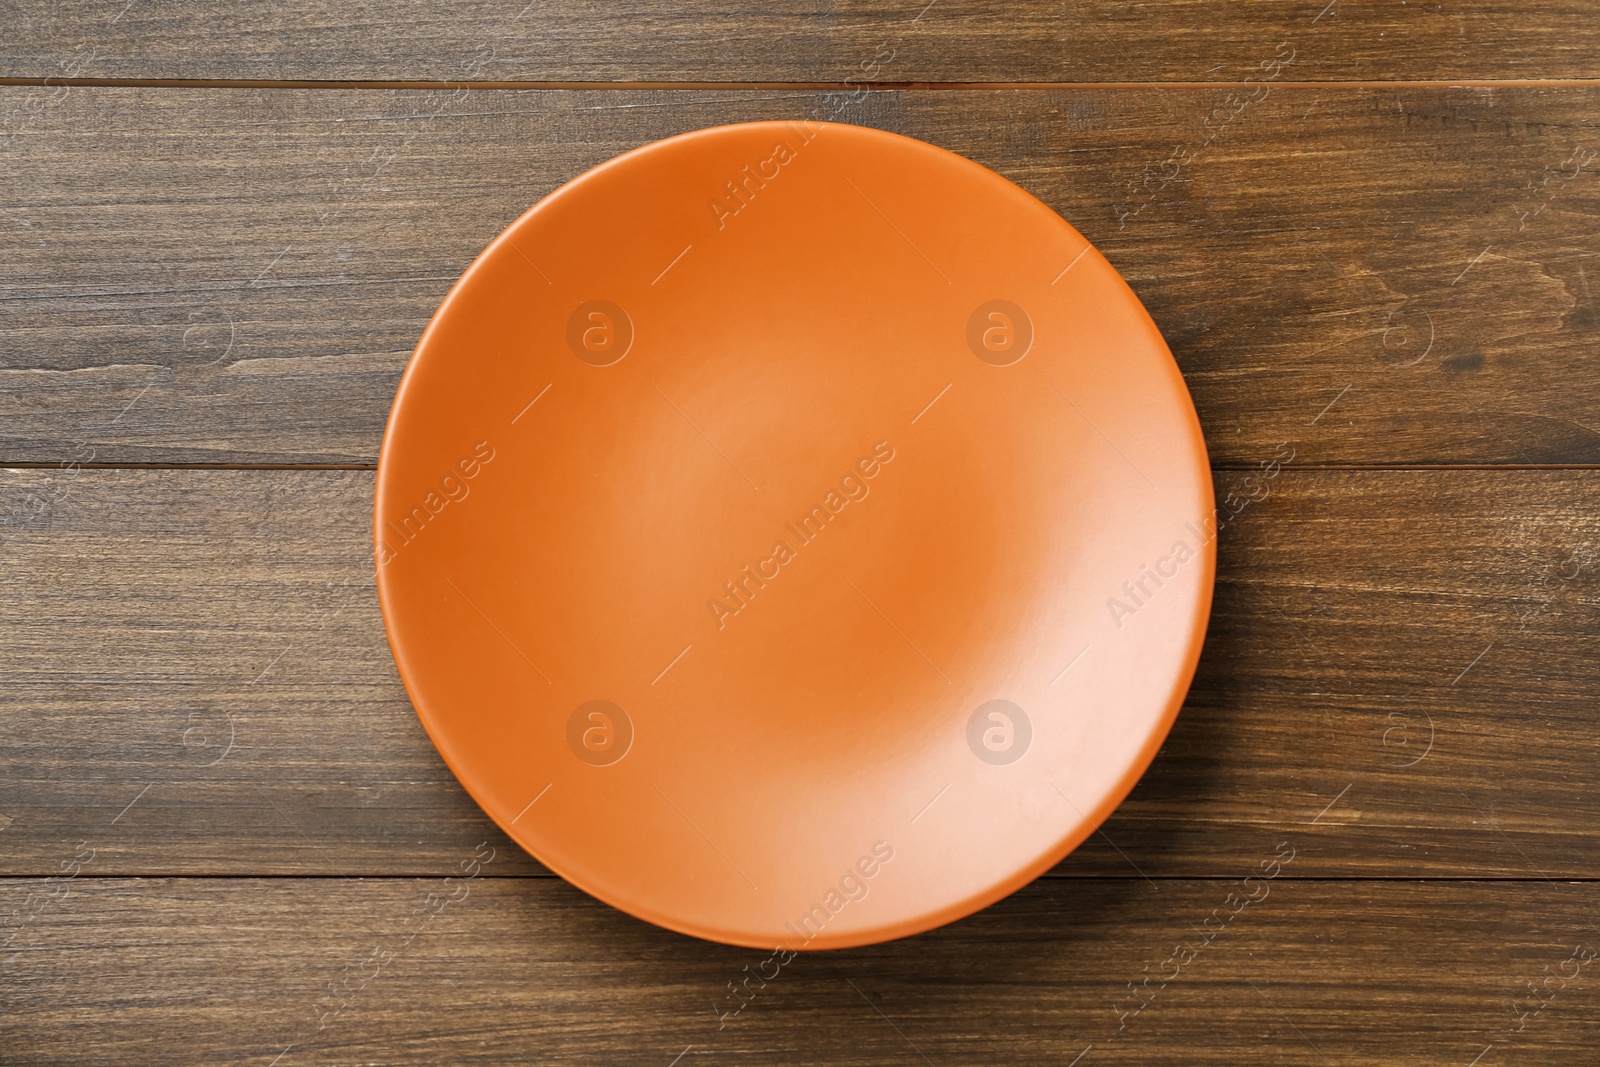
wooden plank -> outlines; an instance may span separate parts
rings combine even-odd
[[[1581,785],[1592,777],[1600,667],[1600,471],[1282,472],[1274,478],[1223,472],[1218,489],[1227,508],[1256,495],[1222,531],[1216,607],[1199,673],[1182,716],[1146,777],[1104,830],[1058,868],[1059,875],[1218,876],[1240,869],[1292,830],[1302,843],[1295,876],[1600,877],[1600,794]],[[8,743],[0,749],[0,875],[50,874],[76,841],[93,839],[100,874],[437,874],[485,838],[503,853],[494,874],[540,871],[489,825],[442,764],[411,711],[392,664],[370,579],[370,472],[90,470],[71,475],[32,470],[0,473],[0,501],[17,508],[31,492],[48,503],[0,542],[0,700]]]
[[[1536,78],[1593,78],[1600,72],[1600,27],[1581,0],[1465,0],[1399,5],[1370,0],[1174,0],[1164,4],[1128,5],[1109,0],[1076,0],[1068,4],[990,0],[905,0],[892,4],[790,0],[736,9],[702,0],[669,5],[562,0],[529,5],[472,0],[346,3],[306,0],[239,8],[94,0],[22,0],[9,15],[0,68],[5,75],[180,79],[443,80],[655,82],[841,82],[888,43],[894,58],[876,77],[897,82],[1111,82],[1239,80],[1286,39],[1305,55],[1305,77],[1320,80]]]
[[[43,898],[6,950],[4,1031],[8,1056],[17,1062],[214,1064],[603,1062],[664,1067],[692,1048],[680,1063],[801,1064],[965,1063],[1194,1064],[1436,1064],[1584,1062],[1595,1041],[1595,883],[1327,883],[1287,878],[1242,882],[1257,859],[1222,881],[1040,881],[976,916],[917,938],[872,947],[791,957],[700,942],[645,925],[553,879],[392,880],[74,879],[49,885],[0,884],[0,909]],[[736,1014],[729,985],[749,976],[747,1000]],[[1299,838],[1279,839],[1288,856]]]
[[[1600,87],[1459,89],[1279,89],[1255,103],[1211,89],[873,93],[838,116],[927,139],[991,166],[1047,201],[1099,245],[1150,307],[1185,371],[1219,465],[1250,465],[1291,439],[1302,462],[1323,464],[1600,463],[1599,376],[1589,355],[1600,341],[1592,258],[1600,247],[1600,148],[1583,133],[1600,111]],[[808,114],[822,99],[817,93],[289,91],[74,88],[5,146],[9,203],[0,217],[0,462],[371,464],[407,353],[452,282],[496,233],[551,189],[620,152],[666,135],[723,122]],[[0,105],[15,105],[32,89],[0,89]]]

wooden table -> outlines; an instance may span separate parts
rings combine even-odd
[[[117,0],[16,0],[5,12],[0,95],[0,589],[0,1060],[10,1063],[1060,1064],[1509,1064],[1593,1062],[1600,1012],[1600,790],[1596,786],[1600,667],[1600,14],[1589,0],[1232,0],[767,4],[300,0],[244,5]],[[383,422],[410,349],[454,279],[494,235],[551,189],[630,147],[713,123],[821,115],[922,137],[992,167],[1043,199],[1097,243],[1151,309],[1189,380],[1225,497],[1282,448],[1295,455],[1223,532],[1214,619],[1191,697],[1159,759],[1104,830],[1034,886],[967,920],[900,943],[799,958],[734,1017],[714,1008],[765,954],[694,941],[641,923],[574,890],[509,843],[466,797],[425,738],[396,675],[371,586],[370,491]]]

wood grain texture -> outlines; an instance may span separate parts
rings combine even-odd
[[[1294,876],[1600,878],[1600,796],[1592,788],[1600,677],[1600,472],[1284,472],[1272,478],[1223,473],[1218,490],[1228,507],[1249,501],[1222,532],[1216,605],[1199,673],[1173,733],[1145,778],[1103,830],[1056,870],[1062,876],[1230,876],[1292,831],[1301,843]],[[0,718],[8,728],[0,756],[0,875],[48,875],[77,840],[93,841],[97,874],[404,875],[446,872],[461,851],[486,838],[503,853],[497,875],[541,871],[495,830],[454,781],[424,734],[398,681],[375,602],[369,544],[372,474],[352,471],[79,471],[0,474],[0,501],[28,509],[28,494],[46,503],[0,541]]]
[[[603,1063],[664,1067],[691,1048],[681,1063],[878,1065],[893,1064],[1099,1064],[1469,1064],[1535,1064],[1584,1063],[1596,1039],[1595,884],[1393,882],[1333,885],[1304,880],[1167,882],[1042,880],[968,920],[905,941],[790,959],[691,940],[636,921],[553,879],[399,880],[77,879],[49,886],[0,883],[0,909],[13,910],[39,892],[58,893],[12,933],[0,1031],[10,1061],[59,1063],[274,1064]],[[728,984],[758,973],[744,1008],[734,1015]]]
[[[1600,88],[1279,88],[1255,103],[1218,89],[872,93],[837,117],[925,138],[989,165],[1040,197],[1092,238],[1145,301],[1184,369],[1217,464],[1250,465],[1288,439],[1314,464],[1600,463],[1597,273],[1600,147],[1592,129]],[[0,213],[0,462],[372,464],[401,369],[426,322],[458,275],[496,234],[549,191],[615,154],[661,137],[721,122],[812,114],[823,97],[805,92],[382,91],[66,88],[5,145],[7,209]],[[33,89],[8,88],[0,101],[14,105]]]
[[[1281,40],[1293,39],[1309,54],[1305,77],[1319,80],[1539,78],[1593,78],[1600,74],[1600,23],[1583,0],[1448,0],[1399,4],[1370,0],[1180,0],[1134,5],[1105,0],[1003,2],[998,0],[905,0],[895,2],[784,0],[740,7],[697,0],[671,4],[569,0],[531,4],[465,0],[366,0],[350,3],[316,0],[240,5],[112,0],[23,0],[12,5],[0,58],[0,76],[164,79],[800,82],[841,82],[888,41],[897,53],[880,78],[898,82],[1111,82],[1240,80]]]
[[[0,468],[0,497],[0,1063],[312,1065],[442,1063],[771,1064],[1578,1064],[1594,1058],[1600,891],[1600,469],[1600,446],[1600,185],[1600,17],[1588,0],[1049,0],[772,0],[766,4],[319,0],[223,5],[184,0],[18,0],[5,10],[0,59],[0,85]],[[77,469],[77,464],[370,468],[404,363],[436,306],[481,248],[532,203],[591,167],[649,141],[721,122],[802,117],[860,123],[929,140],[987,165],[1038,196],[1095,242],[1144,300],[1178,358],[1204,424],[1224,509],[1215,611],[1187,706],[1152,768],[1106,826],[1048,876],[959,923],[901,942],[793,959],[736,1014],[729,983],[763,971],[768,955],[688,939],[631,919],[558,880],[497,831],[457,784],[422,731],[395,672],[372,587],[369,470]],[[1300,465],[1269,477],[1256,466],[1283,442]],[[1294,858],[1253,891],[1243,879],[1288,849]]]

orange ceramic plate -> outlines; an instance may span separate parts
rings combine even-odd
[[[709,129],[636,149],[568,183],[519,219],[474,263],[433,319],[401,384],[383,446],[376,491],[377,582],[392,648],[413,703],[444,759],[483,809],[517,842],[573,884],[639,918],[700,937],[759,948],[838,948],[923,932],[982,908],[1037,877],[1089,835],[1134,785],[1171,726],[1198,660],[1214,578],[1212,490],[1203,439],[1178,367],[1140,301],[1086,239],[1040,202],[985,168],[926,143],[854,126],[769,122]]]

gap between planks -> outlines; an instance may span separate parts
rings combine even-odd
[[[1246,88],[1259,84],[1230,80],[1214,81],[1026,82],[968,82],[910,81],[847,85],[843,82],[723,81],[695,82],[644,81],[630,82],[582,81],[321,80],[206,79],[192,78],[106,78],[0,77],[0,87],[216,88],[239,89],[450,90],[645,91],[870,91],[1008,91],[1214,89]],[[1286,89],[1489,88],[1600,87],[1600,79],[1555,79],[1503,79],[1274,81],[1271,87]]]
[[[1481,464],[1286,464],[1279,464],[1282,470],[1300,473],[1335,472],[1361,473],[1374,472],[1421,473],[1444,472],[1504,472],[1587,471],[1600,470],[1600,463],[1535,464],[1531,463]],[[83,470],[110,471],[184,470],[220,471],[377,471],[377,463],[308,463],[302,464],[227,462],[128,462],[81,463],[77,466]],[[63,469],[67,461],[29,461],[7,462],[0,459],[0,471],[51,470]],[[1215,474],[1253,472],[1258,469],[1254,463],[1214,464],[1210,469]]]
[[[302,873],[268,872],[263,873],[153,872],[128,873],[78,872],[72,880],[106,881],[202,880],[219,881],[273,880],[326,881],[410,881],[441,876],[437,869],[372,874]],[[1276,880],[1302,884],[1419,883],[1443,884],[1447,883],[1587,885],[1600,883],[1600,876],[1563,877],[1467,875],[1390,875],[1300,876],[1280,874]],[[1241,877],[1237,874],[1210,874],[1141,876],[1137,874],[1065,874],[1050,870],[1036,880],[1099,882],[1211,883],[1237,883]],[[561,878],[556,872],[494,873],[485,871],[476,876],[481,879],[518,880],[547,880]],[[34,874],[0,874],[0,887],[25,884],[55,877],[52,873]]]

